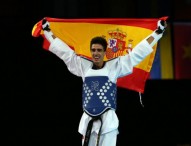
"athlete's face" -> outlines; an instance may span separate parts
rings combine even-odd
[[[102,67],[104,60],[105,52],[103,46],[100,44],[92,44],[90,51],[92,56],[92,59],[95,65],[99,67]]]

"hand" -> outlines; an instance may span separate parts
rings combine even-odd
[[[165,30],[167,26],[167,22],[164,20],[160,20],[157,22],[157,26],[158,26],[156,31],[155,32],[159,34],[163,33]]]
[[[43,18],[42,23],[42,29],[48,31],[50,31],[51,30],[49,26],[50,26],[49,22],[45,19],[47,18]]]

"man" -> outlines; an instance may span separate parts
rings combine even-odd
[[[82,99],[83,108],[84,112],[81,118],[78,131],[83,135],[82,146],[116,146],[118,130],[119,123],[118,118],[115,112],[116,108],[116,100],[117,88],[116,83],[118,78],[132,73],[133,67],[139,63],[148,55],[154,50],[152,48],[162,36],[165,29],[167,25],[165,21],[158,21],[157,28],[155,31],[137,45],[135,46],[133,50],[126,55],[118,57],[108,61],[104,61],[104,57],[106,52],[107,46],[107,41],[102,37],[97,36],[92,39],[90,43],[90,49],[92,60],[87,59],[79,56],[64,42],[55,36],[51,30],[49,26],[49,22],[45,19],[43,19],[42,24],[42,29],[44,30],[44,34],[46,38],[50,43],[49,51],[50,51],[56,55],[65,62],[69,71],[75,75],[82,77],[83,83],[83,90]]]

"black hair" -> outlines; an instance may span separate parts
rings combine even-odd
[[[106,39],[104,37],[100,36],[95,36],[97,37],[92,38],[90,44],[90,49],[93,43],[94,44],[99,44],[103,46],[104,51],[106,51],[108,43],[107,45],[107,43]]]

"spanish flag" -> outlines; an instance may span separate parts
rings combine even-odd
[[[125,55],[136,46],[139,42],[145,38],[154,31],[157,27],[157,20],[166,20],[167,17],[156,18],[152,19],[134,19],[116,18],[82,19],[66,19],[54,18],[46,17],[50,24],[51,31],[58,37],[71,47],[71,49],[75,50],[76,54],[86,57],[91,59],[90,48],[90,41],[93,37],[97,36],[101,36],[105,37],[108,42],[108,47],[106,51],[106,55],[104,59],[105,61],[109,60],[118,56]],[[139,64],[135,66],[132,74],[124,77],[119,78],[117,82],[118,87],[124,88],[136,91],[142,93],[144,92],[145,84],[150,72],[155,55],[157,44],[153,47],[154,51],[148,56]],[[45,38],[42,30],[41,29],[42,24],[42,20],[35,24],[32,30],[32,36],[37,37],[42,36],[44,39],[43,48],[48,50],[50,44]]]

